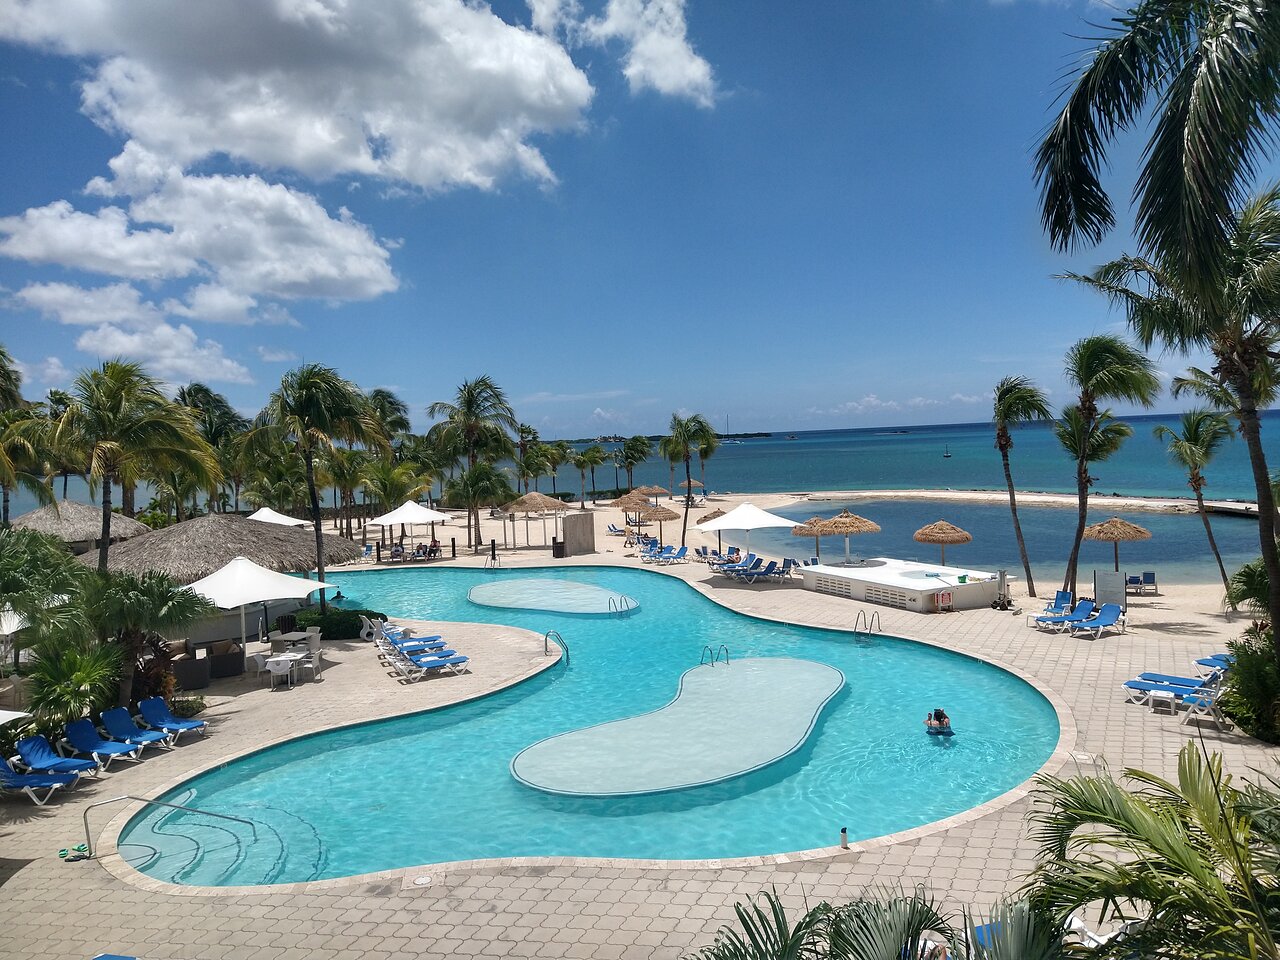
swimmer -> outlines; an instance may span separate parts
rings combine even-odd
[[[942,708],[936,708],[926,715],[925,721],[926,731],[930,733],[941,734],[952,734],[950,718]]]

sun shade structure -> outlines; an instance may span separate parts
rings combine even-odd
[[[127,543],[113,544],[108,551],[108,570],[141,575],[150,571],[166,573],[181,583],[191,583],[216,571],[237,557],[245,557],[262,566],[279,571],[309,571],[316,563],[316,546],[313,530],[257,522],[236,515],[209,514],[161,529]],[[326,565],[351,562],[361,557],[360,547],[351,541],[332,535],[323,535],[322,545]],[[97,559],[86,554],[81,561],[92,564]]]
[[[647,496],[654,496],[669,493],[667,489],[658,485],[648,485],[637,488],[634,492]]]
[[[102,524],[102,508],[68,500],[62,500],[41,507],[18,517],[12,521],[12,527],[31,530],[54,537],[66,543],[86,542],[93,543],[100,539]],[[151,533],[151,528],[140,522],[119,514],[113,514],[111,522],[111,538],[113,542],[132,538]]]
[[[526,538],[528,542],[528,515],[532,513],[544,513],[543,519],[544,546],[546,542],[545,513],[550,510],[554,517],[558,517],[558,512],[566,509],[566,504],[562,501],[536,491],[527,493],[501,508],[505,513],[525,513],[526,527]]]
[[[408,501],[389,513],[367,521],[368,523],[385,527],[397,525],[427,524],[448,521],[450,516],[412,501]]]
[[[938,544],[941,548],[941,562],[945,567],[945,546],[961,544],[972,542],[973,536],[965,531],[944,520],[940,520],[916,531],[913,538],[916,542],[931,544]]]
[[[32,720],[32,715],[20,711],[0,710],[0,727],[4,727],[13,722],[27,720]]]
[[[233,559],[217,571],[189,585],[189,589],[206,598],[223,610],[239,608],[243,651],[246,647],[245,606],[252,604],[284,599],[301,599],[320,589],[335,589],[331,585],[291,576],[258,565],[241,556]]]
[[[795,520],[769,513],[749,503],[743,503],[716,519],[699,523],[698,530],[706,532],[713,532],[725,530],[741,530],[747,532],[746,547],[749,553],[750,533],[753,529],[772,528],[789,528],[795,525]]]
[[[682,488],[700,488],[704,486],[699,480],[694,479],[690,480],[682,481],[677,485]]]
[[[662,529],[662,523],[680,519],[680,514],[666,507],[658,505],[650,507],[642,512],[639,516],[644,520],[652,522],[655,521],[659,523],[659,540],[663,540]]]
[[[264,506],[250,515],[248,519],[266,523],[270,523],[285,526],[293,526],[297,527],[309,525],[310,521],[291,517],[278,512],[271,508]]]
[[[832,518],[821,520],[816,524],[816,529],[820,531],[820,535],[843,535],[845,546],[845,564],[850,565],[850,550],[849,537],[852,535],[881,532],[881,527],[873,521],[851,513],[846,509]]]
[[[1118,517],[1114,517],[1108,520],[1086,527],[1083,533],[1083,538],[1096,541],[1112,542],[1114,546],[1114,571],[1119,572],[1118,553],[1118,544],[1122,541],[1136,541],[1150,539],[1152,535],[1149,530]]]

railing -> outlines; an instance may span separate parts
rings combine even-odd
[[[620,595],[616,596],[609,596],[609,610],[610,614],[626,615],[638,606],[634,599],[626,595]]]
[[[729,650],[725,644],[721,644],[718,650],[714,650],[710,645],[704,645],[699,665],[710,665],[714,667],[719,660],[723,653],[724,664],[729,665]]]
[[[95,808],[105,805],[128,800],[150,805],[156,805],[195,813],[211,817],[243,823],[249,825],[253,834],[253,840],[257,839],[256,827],[253,821],[237,817],[215,813],[192,807],[146,798],[128,795],[124,795],[95,802],[88,805],[84,811],[83,818],[87,849],[86,856],[90,858],[94,856],[93,843],[89,826],[89,814]]]
[[[569,646],[560,633],[555,630],[548,630],[544,635],[544,656],[550,656],[549,642],[551,638],[555,639],[557,644],[561,649],[563,653],[563,661],[566,666],[569,664],[570,656]]]
[[[501,567],[501,557],[496,555],[492,555],[486,558],[484,566],[485,569],[497,569]]]
[[[855,619],[854,632],[871,633],[878,633],[882,630],[879,612],[875,611],[871,612],[869,619],[865,609],[860,609]]]
[[[727,666],[729,662],[729,650],[725,644],[721,644],[716,654],[717,660],[722,652],[723,654],[724,661]]]

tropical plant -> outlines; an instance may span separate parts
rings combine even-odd
[[[559,440],[552,443],[540,445],[541,456],[546,464],[553,488],[553,496],[558,495],[557,484],[557,477],[560,467],[569,462],[574,453],[571,447],[565,440]]]
[[[384,510],[391,510],[410,500],[416,500],[420,495],[429,492],[431,483],[430,477],[422,475],[414,463],[398,463],[386,458],[368,459],[359,475],[359,479],[366,493],[375,505]],[[405,528],[401,525],[401,534],[403,538]]]
[[[1236,787],[1222,769],[1221,755],[1205,756],[1194,743],[1187,743],[1179,753],[1176,779],[1171,781],[1137,770],[1128,770],[1123,780],[1136,786],[1132,790],[1109,776],[1039,777],[1031,815],[1032,837],[1039,845],[1038,863],[1028,887],[1032,900],[1061,919],[1080,908],[1096,908],[1107,920],[1141,919],[1121,940],[1101,946],[1090,954],[1101,958],[1155,957],[1231,960],[1280,957],[1280,898],[1276,894],[1275,871],[1280,852],[1280,794],[1274,781]]]
[[[41,407],[45,422],[42,434],[44,456],[48,459],[51,470],[62,480],[62,499],[68,499],[69,476],[83,476],[80,464],[73,458],[48,444],[52,431],[52,424],[60,418],[72,401],[71,395],[63,390],[50,389]],[[96,491],[91,491],[91,495],[96,495]]]
[[[608,459],[608,453],[601,444],[592,444],[582,451],[581,457],[590,473],[594,505],[596,501],[597,488],[595,473],[596,468],[606,463]]]
[[[1219,698],[1220,707],[1248,734],[1270,743],[1280,742],[1280,667],[1275,658],[1268,631],[1255,623],[1238,638],[1228,643],[1229,651],[1235,659],[1229,671],[1225,674]],[[1258,563],[1255,569],[1265,583],[1265,569]],[[1266,604],[1265,585],[1260,598],[1264,611]]]
[[[516,459],[518,465],[524,465],[531,449],[535,449],[540,443],[539,431],[527,423],[519,423],[516,428],[517,454]],[[528,481],[533,475],[523,470],[522,475],[517,478],[523,482],[523,492],[529,492]]]
[[[628,489],[634,489],[634,468],[648,460],[653,451],[653,444],[646,435],[635,435],[624,441],[622,446],[623,462],[626,472]]]
[[[385,439],[390,442],[392,438],[409,433],[411,428],[408,405],[392,391],[386,388],[374,388],[368,392],[367,399],[374,419],[381,427]]]
[[[62,636],[45,640],[35,646],[27,678],[27,684],[30,696],[28,706],[38,725],[46,729],[59,730],[67,723],[114,705],[117,696],[121,664],[120,647],[102,643],[93,638]]]
[[[1067,352],[1064,378],[1077,390],[1077,403],[1063,414],[1073,418],[1064,432],[1061,424],[1057,436],[1076,461],[1076,482],[1078,501],[1078,517],[1062,589],[1075,592],[1079,552],[1087,519],[1088,493],[1093,481],[1089,473],[1089,463],[1106,459],[1132,431],[1098,407],[1099,401],[1118,400],[1151,407],[1159,391],[1159,383],[1150,360],[1122,338],[1112,335],[1095,335],[1078,340]]]
[[[283,447],[252,457],[252,468],[243,494],[248,503],[256,507],[267,506],[284,513],[307,510],[308,491],[305,469],[295,450],[289,447]],[[254,446],[250,441],[245,448]]]
[[[38,405],[26,405],[0,411],[0,526],[9,526],[11,494],[16,487],[29,492],[42,504],[52,502],[51,476],[45,476],[45,462],[47,430]]]
[[[510,456],[514,450],[509,432],[517,431],[519,427],[512,408],[503,391],[489,376],[482,376],[459,385],[454,401],[436,401],[427,408],[428,416],[442,420],[436,427],[447,437],[453,438],[459,445],[469,467],[474,467],[481,458],[493,461]]]
[[[579,471],[580,475],[580,509],[585,509],[586,478],[588,470],[592,468],[592,459],[586,455],[585,451],[576,451],[571,454],[569,461],[573,467]]]
[[[993,423],[995,430],[995,445],[1000,453],[1007,487],[1014,530],[1025,575],[1029,596],[1036,597],[1035,585],[1017,510],[1016,493],[1011,471],[1009,454],[1014,444],[1010,429],[1025,423],[1052,420],[1046,395],[1029,378],[1022,376],[1010,376],[1002,379],[995,387],[993,409]]]
[[[204,488],[216,482],[218,467],[214,453],[201,435],[187,408],[167,401],[157,380],[146,373],[138,363],[113,360],[79,374],[73,381],[70,404],[54,425],[50,442],[54,448],[68,452],[101,487],[102,523],[98,557],[98,570],[106,571],[111,525],[113,483],[129,487],[149,471],[168,469],[184,471]]]
[[[706,461],[712,457],[720,446],[720,438],[713,429],[699,443],[697,450],[700,468],[700,480],[705,491],[706,488]]]
[[[22,383],[22,373],[11,355],[4,346],[0,343],[0,411],[11,410],[22,406],[24,402],[21,391]]]
[[[380,450],[386,449],[385,437],[365,397],[354,384],[338,375],[334,369],[318,364],[306,364],[284,375],[279,389],[273,392],[255,422],[253,433],[260,444],[286,442],[292,445],[303,465],[316,547],[317,579],[324,580],[323,535],[316,472],[318,456],[333,451],[336,441],[344,440]],[[328,605],[321,590],[320,604],[322,612]]]
[[[446,484],[446,497],[452,502],[465,507],[468,512],[468,545],[480,546],[481,536],[479,511],[481,507],[506,503],[515,498],[516,493],[505,473],[488,463],[477,463]]]
[[[0,529],[0,611],[11,611],[27,625],[18,631],[18,638],[23,644],[46,633],[71,631],[84,624],[80,614],[79,597],[90,571],[70,554],[59,540],[33,531],[22,529]],[[15,655],[19,644],[14,644]]]
[[[686,498],[682,527],[681,546],[685,545],[689,514],[692,503],[691,459],[707,444],[716,442],[716,434],[710,423],[700,414],[683,417],[673,412],[669,425],[670,433],[659,442],[665,456],[672,462],[682,462],[684,466]]]
[[[192,410],[192,416],[201,434],[217,455],[219,466],[220,480],[229,480],[233,484],[237,506],[242,472],[236,440],[251,427],[250,421],[235,410],[225,396],[198,382],[194,382],[178,389],[174,401]],[[210,501],[215,505],[221,502],[216,490],[210,489]]]
[[[1157,439],[1166,440],[1170,458],[1188,472],[1188,484],[1193,491],[1209,544],[1220,573],[1225,590],[1229,591],[1228,578],[1204,503],[1203,490],[1207,483],[1202,472],[1224,442],[1233,438],[1232,428],[1224,414],[1205,409],[1195,409],[1182,414],[1178,431],[1162,424],[1156,427],[1154,433]]]

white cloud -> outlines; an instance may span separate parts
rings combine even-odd
[[[141,360],[154,374],[173,382],[196,379],[207,382],[253,383],[252,378],[244,366],[224,355],[220,344],[210,340],[200,340],[189,326],[160,323],[145,329],[128,330],[108,324],[84,332],[76,341],[77,349],[104,359],[120,356]]]
[[[70,381],[72,375],[70,370],[65,366],[61,359],[55,356],[50,356],[45,358],[32,368],[33,379],[44,384],[54,386],[63,385]]]
[[[847,401],[830,408],[809,408],[808,413],[818,415],[859,415],[884,411],[900,410],[903,406],[896,401],[880,399],[877,394],[868,394],[859,399]]]
[[[951,395],[949,402],[965,404],[976,404],[988,401],[992,399],[990,395],[985,395],[979,394],[975,395],[965,394],[957,392]]]
[[[256,348],[261,361],[272,363],[285,363],[295,361],[299,359],[297,354],[285,349],[273,348],[262,346]]]
[[[684,97],[703,107],[714,105],[716,88],[712,70],[708,62],[694,51],[688,39],[684,0],[609,0],[603,16],[586,21],[582,26],[583,36],[600,43],[618,39],[628,47],[623,59],[623,72],[633,93],[649,88],[665,95]],[[535,27],[538,21],[540,4],[534,4]],[[541,15],[544,20],[551,19],[551,14],[544,10]]]
[[[619,421],[619,413],[615,410],[609,409],[607,410],[598,406],[592,410],[591,416],[593,420],[611,424]]]
[[[22,306],[36,310],[46,317],[67,325],[90,326],[113,323],[146,328],[163,321],[162,311],[152,303],[143,300],[137,289],[128,284],[120,283],[94,288],[86,288],[67,283],[54,282],[31,284],[18,291],[13,298]]]
[[[906,401],[905,406],[911,408],[920,408],[938,406],[942,405],[942,401],[920,396],[916,396]]]

